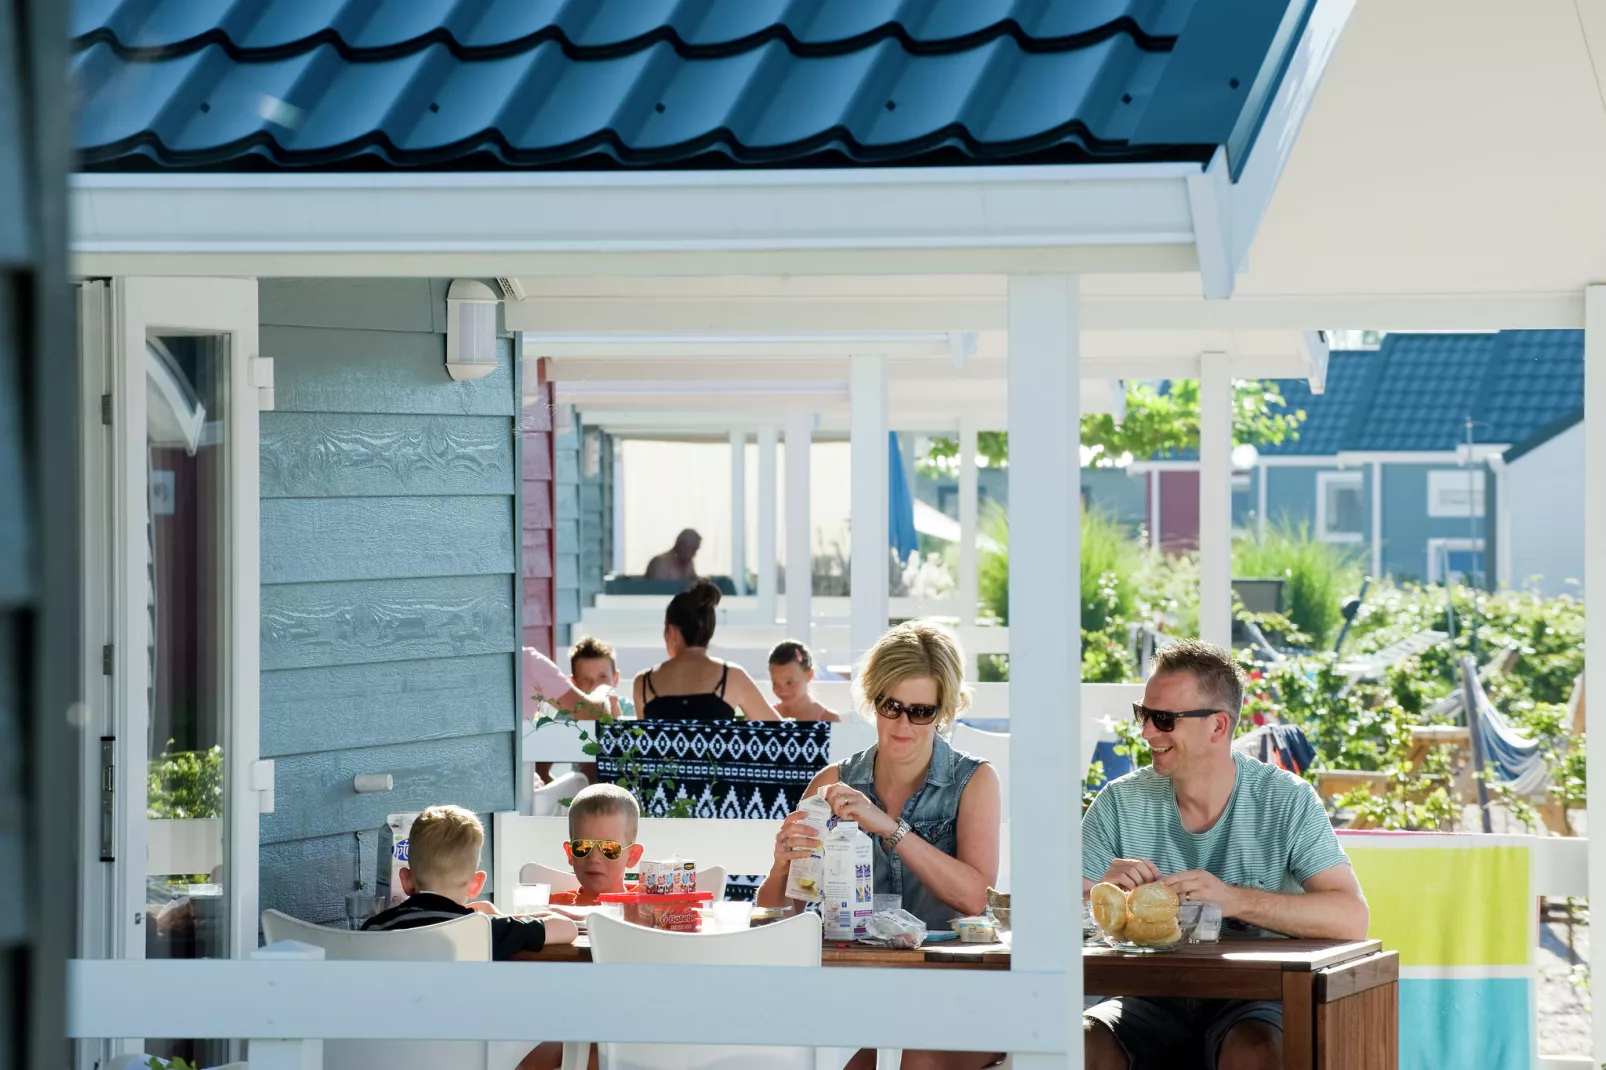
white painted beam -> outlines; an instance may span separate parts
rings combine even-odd
[[[1150,293],[1083,295],[1085,330],[1309,330],[1312,324],[1366,323],[1390,331],[1442,330],[1447,322],[1464,329],[1578,329],[1584,325],[1581,292],[1549,290],[1479,293],[1417,291],[1385,293],[1367,292],[1272,295],[1237,295],[1226,301],[1207,301],[1197,296]],[[963,293],[934,288],[928,293],[787,297],[770,293],[738,298],[707,291],[703,296],[616,295],[531,297],[509,312],[545,330],[746,331],[1002,330],[1005,322],[1004,294],[980,287]]]
[[[1599,783],[1606,774],[1606,667],[1606,284],[1586,288],[1584,463],[1585,607],[1592,607],[1585,620],[1586,679],[1596,682],[1596,701],[1586,703],[1586,772]],[[1592,1050],[1595,1063],[1606,1062],[1606,998],[1592,1001]],[[1596,845],[1589,853],[1589,889],[1606,889],[1606,850]],[[1606,830],[1606,792],[1590,792],[1586,809],[1590,829]],[[1606,940],[1591,943],[1591,975],[1606,978]]]
[[[737,595],[747,595],[746,580],[746,453],[747,433],[743,430],[732,430],[730,434],[731,519],[730,531],[731,545],[730,553],[731,559],[730,574]]]
[[[852,660],[856,663],[887,629],[889,594],[889,519],[890,477],[887,368],[885,358],[877,355],[855,355],[852,360],[851,399],[851,587],[850,640]]]
[[[974,416],[961,416],[959,435],[959,454],[958,505],[961,536],[959,550],[957,592],[961,624],[971,624],[976,620],[979,601],[979,476],[977,463],[978,443],[978,428]]]
[[[775,622],[777,614],[777,548],[778,544],[777,433],[774,427],[761,427],[757,433],[758,457],[758,500],[756,561],[758,607],[760,619],[767,622]]]
[[[1231,373],[1225,353],[1202,354],[1199,387],[1200,416],[1199,525],[1200,638],[1226,648],[1231,648],[1232,613],[1231,592],[1232,419],[1233,391]]]
[[[786,583],[785,612],[788,634],[807,645],[812,642],[812,546],[810,458],[814,417],[809,411],[797,410],[788,414],[786,421],[785,455],[786,475],[786,544],[785,565]]]
[[[1091,755],[1079,753],[1079,688],[1066,688],[1067,672],[1080,664],[1079,591],[1080,495],[1078,279],[1071,275],[1009,278],[1010,388],[1009,398],[1011,551],[1010,588],[1012,730],[1010,746],[1012,892],[1015,905],[1014,969],[1064,976],[1063,1005],[1040,1023],[1044,1030],[1058,1028],[1049,1041],[1068,1058],[1042,1059],[1016,1056],[1018,1070],[1082,1066],[1082,987],[1080,914],[1065,907],[1079,898],[1081,860],[1080,793],[1074,788]],[[1046,784],[1067,785],[1069,790],[1043,792]],[[1033,846],[1052,843],[1060,849],[1045,852]]]

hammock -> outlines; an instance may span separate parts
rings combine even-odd
[[[1542,792],[1548,784],[1549,772],[1538,744],[1520,733],[1487,697],[1480,680],[1473,674],[1471,685],[1478,716],[1485,767],[1492,779],[1506,785],[1519,795],[1528,796]]]

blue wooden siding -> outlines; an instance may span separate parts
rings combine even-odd
[[[276,810],[261,821],[261,903],[319,923],[342,919],[345,895],[377,875],[385,815],[452,801],[487,816],[515,805],[516,644],[515,382],[511,345],[502,342],[500,369],[480,381],[454,383],[444,371],[446,280],[264,280],[260,285],[263,352],[276,358],[276,411],[262,415],[262,755],[276,762]],[[351,783],[357,773],[391,773],[393,792],[358,796]]]
[[[1428,473],[1435,471],[1454,471],[1464,476],[1467,471],[1450,464],[1392,464],[1384,466],[1383,492],[1384,540],[1384,571],[1400,579],[1424,581],[1428,578],[1428,540],[1440,538],[1464,539],[1468,538],[1483,539],[1485,530],[1484,518],[1434,517],[1428,516]]]
[[[561,422],[554,437],[554,483],[555,513],[554,550],[555,642],[560,649],[573,641],[572,626],[579,622],[582,604],[580,575],[581,535],[580,420],[571,412],[569,419]]]

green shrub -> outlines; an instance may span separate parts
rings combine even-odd
[[[210,750],[198,752],[181,752],[167,751],[150,762],[147,793],[147,816],[153,819],[219,818],[223,816],[223,755],[220,747],[214,746]],[[172,748],[174,741],[169,739],[167,747]]]
[[[1283,605],[1285,616],[1319,649],[1330,649],[1343,622],[1342,603],[1359,592],[1363,572],[1357,552],[1341,545],[1311,539],[1308,525],[1280,523],[1270,526],[1264,537],[1240,538],[1233,545],[1233,574],[1240,578],[1278,578],[1284,580]]]

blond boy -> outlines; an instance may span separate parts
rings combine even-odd
[[[594,784],[583,789],[572,799],[569,810],[569,839],[563,847],[580,886],[577,890],[554,893],[550,901],[555,905],[589,906],[598,904],[600,894],[627,891],[624,874],[639,863],[644,849],[636,840],[640,807],[631,792],[612,784]]]
[[[492,958],[499,961],[512,959],[522,952],[538,952],[547,944],[573,943],[578,929],[572,920],[553,915],[509,917],[500,913],[491,903],[468,903],[482,892],[488,874],[477,868],[484,841],[483,827],[475,814],[459,806],[445,805],[427,808],[413,823],[408,846],[408,865],[400,869],[400,881],[409,898],[374,917],[363,925],[364,931],[385,931],[414,928],[445,922],[477,911],[491,915]]]

